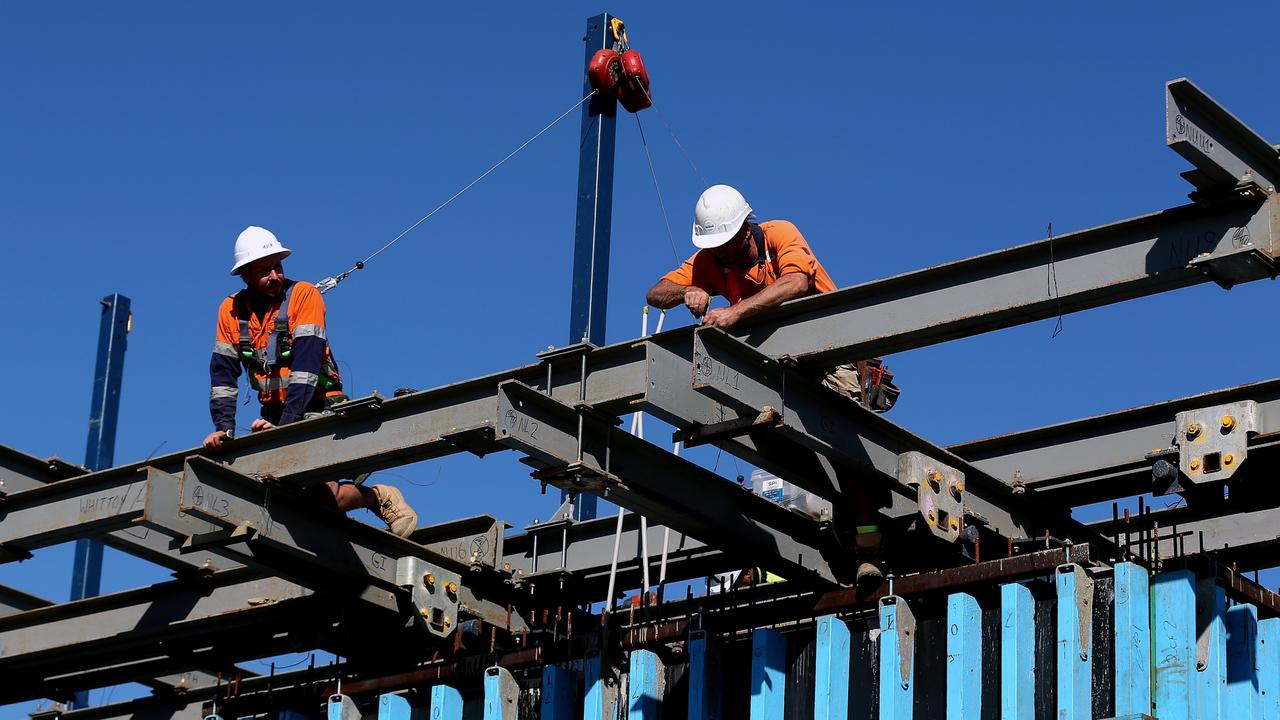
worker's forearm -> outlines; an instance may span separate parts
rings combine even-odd
[[[775,307],[787,301],[804,296],[809,291],[810,283],[808,276],[801,273],[790,273],[783,276],[751,297],[744,300],[736,306],[739,320],[750,317],[770,308]]]
[[[649,305],[662,310],[669,309],[683,303],[685,294],[690,286],[676,284],[668,280],[663,279],[648,291],[646,299]]]

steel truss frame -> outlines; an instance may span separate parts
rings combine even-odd
[[[511,448],[527,456],[539,481],[577,492],[594,492],[655,521],[649,535],[674,533],[673,580],[748,563],[781,572],[799,587],[829,588],[849,582],[848,556],[830,524],[790,513],[671,453],[619,430],[618,415],[646,411],[676,426],[684,438],[709,442],[835,502],[838,512],[864,483],[890,491],[882,511],[957,554],[1001,556],[1016,540],[1044,535],[1092,544],[1104,557],[1120,557],[1120,534],[1141,533],[1154,561],[1185,548],[1188,537],[1208,539],[1203,549],[1272,547],[1264,529],[1278,504],[1264,493],[1241,491],[1226,501],[1199,486],[1188,508],[1087,527],[1071,518],[1065,498],[1111,499],[1150,489],[1153,458],[1147,451],[1176,441],[1170,414],[1241,398],[1259,403],[1263,426],[1248,439],[1254,458],[1232,482],[1242,488],[1274,443],[1278,380],[944,449],[826,390],[813,380],[814,369],[959,338],[1213,280],[1226,287],[1275,275],[1280,236],[1276,150],[1184,79],[1167,84],[1170,145],[1194,163],[1195,203],[788,303],[729,334],[690,327],[601,348],[583,344],[544,353],[535,364],[393,399],[373,397],[347,403],[335,414],[234,440],[215,458],[192,450],[94,473],[0,448],[0,561],[19,560],[43,546],[88,536],[176,571],[179,579],[145,597],[123,593],[49,608],[13,590],[0,593],[9,614],[0,617],[0,668],[25,673],[15,692],[52,694],[184,668],[219,668],[239,658],[218,641],[226,629],[304,602],[323,608],[320,618],[354,605],[389,623],[413,617],[430,633],[445,637],[468,614],[512,631],[526,627],[511,586],[555,575],[579,603],[599,599],[613,520],[563,522],[507,539],[492,518],[426,529],[409,542],[313,507],[300,488],[463,451],[479,455]],[[148,632],[189,632],[198,644],[146,658]],[[246,657],[267,655],[281,646],[275,634],[244,641]],[[1045,298],[1042,273],[1052,249],[1061,295]],[[137,620],[157,613],[181,620],[161,631]],[[134,617],[137,634],[122,639],[98,628],[124,627]],[[640,561],[632,551],[620,570],[633,584]],[[138,656],[119,663],[107,648],[137,648]],[[1225,512],[1257,512],[1247,523],[1221,521]],[[255,604],[260,583],[272,583],[271,603]],[[1181,534],[1160,536],[1177,518]]]

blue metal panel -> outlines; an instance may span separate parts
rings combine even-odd
[[[1152,587],[1154,662],[1154,714],[1162,720],[1191,720],[1193,716],[1196,670],[1195,646],[1196,642],[1196,607],[1194,575],[1189,570],[1157,574]]]
[[[720,651],[719,646],[708,638],[704,630],[690,632],[689,648],[688,681],[689,692],[688,713],[689,720],[721,720],[721,681]]]
[[[607,681],[607,675],[603,672],[604,666],[602,657],[597,653],[586,658],[583,664],[583,671],[585,690],[583,718],[587,720],[616,720],[618,713],[616,686],[611,686]]]
[[[1113,646],[1114,650],[1115,716],[1151,713],[1151,676],[1149,576],[1145,568],[1128,562],[1115,565]]]
[[[657,720],[660,716],[665,686],[665,671],[663,663],[654,653],[644,650],[636,650],[631,653],[630,660],[628,698],[629,720]]]
[[[407,699],[400,695],[387,693],[379,696],[378,720],[411,720],[412,709]]]
[[[1225,620],[1227,657],[1226,678],[1226,718],[1256,718],[1260,710],[1259,679],[1257,671],[1258,643],[1258,620],[1256,607],[1248,604],[1234,606],[1227,610]]]
[[[329,697],[326,715],[327,720],[361,720],[361,714],[350,697],[344,695],[336,694]]]
[[[463,714],[463,701],[461,693],[454,688],[444,685],[436,685],[431,688],[430,701],[430,720],[462,720]]]
[[[968,594],[955,593],[948,596],[947,617],[947,689],[946,720],[969,720],[980,717],[982,704],[981,689],[982,678],[981,673],[982,662],[981,651],[982,614],[976,599]]]
[[[517,720],[518,714],[518,702],[519,687],[510,672],[504,668],[494,666],[486,670],[484,680],[484,697],[483,720]]]
[[[1225,623],[1226,607],[1225,590],[1212,578],[1204,578],[1197,581],[1197,615],[1196,666],[1199,671],[1196,683],[1195,696],[1196,718],[1224,718],[1226,706],[1226,632]]]
[[[1258,643],[1259,711],[1258,717],[1262,720],[1280,720],[1280,618],[1271,618],[1258,622]]]
[[[114,460],[114,453],[124,361],[131,316],[131,300],[117,293],[102,298],[99,338],[84,467],[94,471],[112,467]],[[75,542],[71,587],[69,597],[71,601],[97,596],[100,590],[103,545],[96,540],[80,539]],[[76,692],[71,704],[72,708],[86,707],[88,703],[88,692]]]
[[[786,638],[776,631],[765,629],[756,629],[752,635],[751,692],[750,709],[751,720],[783,720],[785,708],[786,664]]]
[[[544,720],[570,720],[574,713],[574,679],[573,674],[568,668],[554,665],[548,665],[543,668],[540,701],[540,717]]]
[[[914,650],[915,634],[914,618],[905,600],[896,596],[886,596],[880,600],[879,617],[880,624],[879,649],[879,680],[880,720],[911,720],[913,711]]]
[[[1062,720],[1090,720],[1092,711],[1090,688],[1092,676],[1092,582],[1078,565],[1060,566],[1055,576],[1057,626],[1056,630],[1057,702],[1057,719]]]
[[[1035,652],[1034,619],[1034,597],[1027,587],[1016,583],[1003,585],[1001,591],[1001,720],[1034,720]]]
[[[815,686],[814,720],[847,720],[848,713],[850,660],[851,656],[851,636],[847,625],[836,616],[823,616],[818,619],[816,635]]]

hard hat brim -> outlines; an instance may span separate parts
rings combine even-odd
[[[726,243],[740,231],[741,225],[738,228],[732,231],[700,235],[695,232],[692,236],[692,241],[695,246],[700,249],[712,249],[720,246]]]
[[[280,256],[281,261],[292,253],[290,249],[282,247],[279,251],[256,257],[247,258],[234,265],[229,274],[233,276],[238,275],[244,267],[256,261],[266,257]]]

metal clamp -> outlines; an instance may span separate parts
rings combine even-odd
[[[1248,400],[1178,413],[1176,417],[1176,434],[1174,440],[1179,452],[1179,467],[1182,477],[1192,485],[1229,479],[1247,457],[1249,436],[1260,431],[1260,412],[1257,402]]]
[[[880,628],[882,641],[884,632],[889,631],[896,632],[898,651],[900,682],[905,689],[910,683],[914,666],[914,653],[916,637],[916,620],[913,612],[904,598],[893,595],[888,595],[880,599],[880,607],[892,606],[892,615],[888,616],[888,625]]]
[[[416,619],[431,633],[441,637],[448,637],[458,625],[459,596],[462,588],[461,575],[419,558],[410,556],[398,559],[396,569],[396,584],[410,592]]]
[[[916,489],[918,510],[925,524],[934,535],[948,542],[955,543],[962,534],[965,514],[964,503],[965,477],[963,472],[915,451],[909,451],[899,456],[898,479],[903,484]]]

